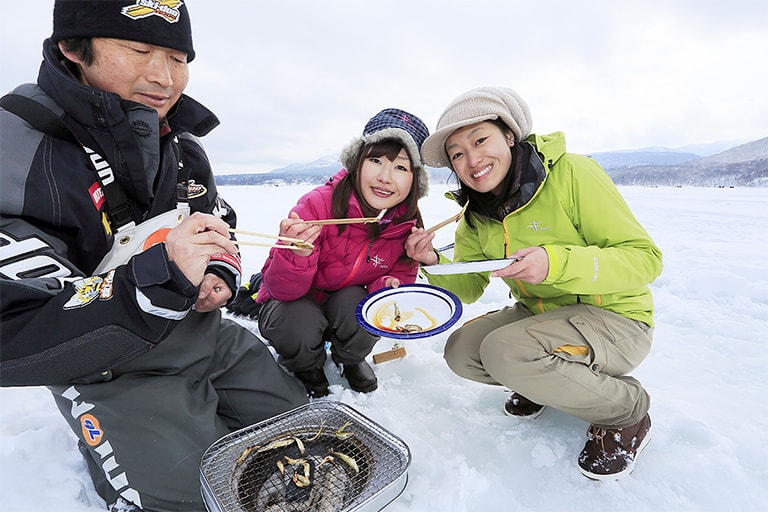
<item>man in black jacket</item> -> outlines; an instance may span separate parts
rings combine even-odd
[[[188,64],[194,57],[187,6],[180,1],[104,0],[55,0],[53,36],[44,42],[44,58],[36,84],[21,85],[0,103],[0,195],[0,281],[1,321],[0,382],[4,386],[47,385],[77,438],[98,492],[112,508],[154,511],[203,510],[199,481],[199,460],[205,448],[227,433],[307,403],[303,386],[277,365],[267,347],[247,330],[221,317],[220,308],[231,300],[240,283],[240,260],[227,228],[235,226],[236,214],[217,193],[210,164],[198,139],[219,124],[213,113],[183,93],[188,81]]]

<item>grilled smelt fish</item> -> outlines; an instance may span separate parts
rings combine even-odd
[[[314,455],[309,455],[299,460],[292,460],[293,464],[285,464],[282,470],[278,467],[263,483],[258,491],[254,505],[255,510],[263,510],[267,512],[333,512],[343,509],[346,495],[352,484],[352,477],[346,463],[333,457],[320,458]],[[296,482],[302,482],[304,477],[310,479],[309,489],[301,488]],[[305,475],[306,469],[305,463],[311,467],[310,475]]]

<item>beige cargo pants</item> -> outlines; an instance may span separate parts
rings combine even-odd
[[[552,407],[599,426],[620,428],[638,423],[650,408],[650,397],[638,380],[627,375],[641,363],[651,349],[653,329],[648,325],[596,307],[584,305],[567,306],[550,312],[534,315],[522,304],[518,303],[469,321],[449,336],[444,351],[445,360],[454,373],[469,380],[495,385],[503,385],[537,403]]]

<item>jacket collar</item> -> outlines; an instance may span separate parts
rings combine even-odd
[[[117,94],[89,87],[76,80],[61,61],[61,56],[57,46],[50,38],[43,43],[43,58],[38,77],[38,82],[42,89],[49,95],[78,123],[88,128],[109,129],[125,122],[126,112],[130,110],[146,110],[157,119],[154,109],[131,101],[121,99]],[[188,132],[200,137],[205,135],[218,125],[219,121],[213,113],[201,104],[188,96],[182,95],[167,117],[173,133]]]
[[[117,94],[93,88],[80,83],[68,70],[56,45],[49,38],[43,45],[43,59],[38,76],[38,84],[66,113],[64,120],[83,143],[91,147],[107,160],[115,171],[118,182],[138,205],[141,213],[148,209],[153,197],[153,187],[164,157],[163,143],[170,137],[185,132],[198,136],[204,136],[219,123],[214,114],[191,98],[183,95],[169,113],[167,120],[169,129],[161,139],[159,119],[154,109],[132,101],[124,100]]]

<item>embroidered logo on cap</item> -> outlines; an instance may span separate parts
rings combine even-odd
[[[135,5],[126,6],[122,8],[121,13],[126,16],[133,19],[139,19],[151,16],[156,15],[161,17],[170,23],[176,23],[180,17],[180,8],[183,3],[181,0],[136,0]]]

